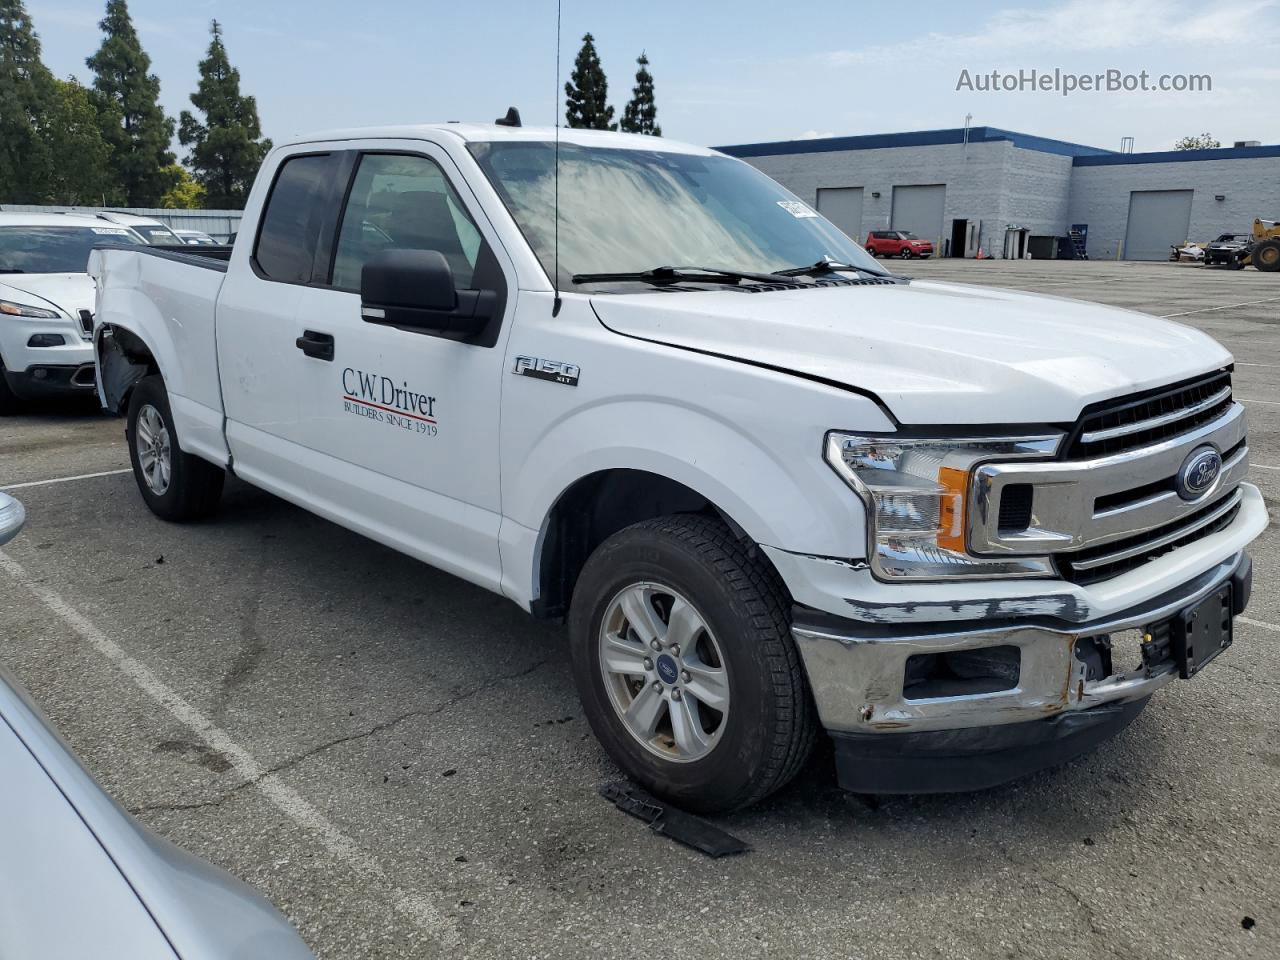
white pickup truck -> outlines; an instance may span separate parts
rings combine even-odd
[[[536,616],[567,618],[576,686],[597,738],[626,772],[661,797],[702,812],[740,808],[783,786],[804,763],[822,728],[832,740],[840,784],[865,793],[978,789],[1075,755],[1122,729],[1163,684],[1195,673],[1228,645],[1252,585],[1246,547],[1268,523],[1261,494],[1248,482],[1244,409],[1231,398],[1232,356],[1201,332],[1156,318],[1081,302],[896,277],[796,197],[744,163],[702,148],[646,137],[566,129],[557,149],[551,129],[447,124],[326,132],[277,147],[263,164],[233,250],[95,249],[89,268],[98,285],[95,340],[102,403],[124,414],[140,494],[159,517],[182,521],[211,513],[227,473],[509,599]]]

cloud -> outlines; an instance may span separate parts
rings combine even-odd
[[[798,135],[794,139],[802,140],[813,139],[823,139],[833,137],[837,135],[832,131],[821,131],[814,129],[809,129]]]
[[[930,33],[901,43],[818,54],[820,60],[833,67],[920,57],[956,59],[979,55],[1055,52],[1101,52],[1148,47],[1171,48],[1239,45],[1252,48],[1280,36],[1280,26],[1266,15],[1276,9],[1278,0],[1245,0],[1227,5],[1172,3],[1167,0],[1067,0],[1052,6],[1003,9],[992,15],[977,32],[961,34]]]

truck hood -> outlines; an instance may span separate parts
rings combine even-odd
[[[957,284],[914,282],[900,285],[856,286],[748,293],[740,289],[594,296],[592,303],[601,322],[615,333],[790,371],[875,394],[903,424],[994,424],[1071,422],[1090,403],[1185,379],[1231,363],[1231,354],[1210,338],[1192,328],[1136,312],[1080,301]]]
[[[95,284],[86,272],[70,274],[0,274],[0,299],[9,299],[39,307],[55,307],[75,319],[82,308],[93,311],[95,304]]]

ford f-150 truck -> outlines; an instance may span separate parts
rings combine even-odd
[[[95,340],[102,403],[125,416],[140,495],[159,517],[180,522],[212,512],[227,473],[509,599],[536,617],[567,619],[576,689],[598,740],[625,771],[662,798],[703,812],[743,807],[787,783],[825,729],[843,786],[868,793],[980,789],[1080,753],[1122,729],[1163,685],[1194,674],[1227,647],[1252,585],[1246,547],[1268,523],[1261,495],[1248,482],[1244,408],[1232,398],[1232,357],[1204,333],[1150,316],[1086,303],[894,276],[805,203],[745,163],[702,148],[641,136],[577,130],[553,131],[498,125],[445,124],[321,133],[277,147],[263,164],[232,250],[95,249],[89,266],[98,286]]]

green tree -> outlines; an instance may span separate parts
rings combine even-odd
[[[617,125],[613,123],[614,109],[607,104],[607,80],[594,45],[594,37],[588,32],[583,38],[583,44],[576,58],[571,80],[565,84],[566,102],[566,121],[570,127],[605,130],[617,130]]]
[[[644,51],[636,60],[639,68],[635,76],[636,84],[633,88],[631,100],[626,104],[620,126],[621,131],[662,137],[661,127],[656,123],[656,110],[653,75],[648,70],[649,61]]]
[[[169,209],[198,209],[206,206],[206,190],[191,174],[187,169],[175,163],[168,171],[174,179],[174,185],[161,197],[160,206]]]
[[[1221,146],[1220,142],[1207,132],[1197,135],[1183,137],[1176,141],[1174,146],[1174,150],[1188,150],[1215,149]]]
[[[205,116],[203,125],[188,110],[181,113],[179,141],[191,150],[185,161],[194,170],[196,179],[204,188],[207,206],[219,209],[242,209],[259,166],[272,146],[262,135],[255,98],[240,94],[240,73],[230,65],[220,25],[215,19],[211,25],[212,38],[207,56],[199,65],[200,80],[190,102]]]
[[[40,60],[40,44],[22,0],[0,0],[0,202],[32,203],[42,201],[47,190],[52,159],[40,129],[52,95],[53,77]]]
[[[94,72],[94,88],[104,120],[104,137],[112,148],[112,166],[128,206],[153,207],[173,183],[167,170],[176,160],[169,147],[174,131],[174,120],[165,115],[158,102],[160,87],[159,78],[149,72],[151,61],[142,48],[128,11],[126,0],[108,0],[104,19],[98,24],[105,34],[101,48],[85,62]]]
[[[123,199],[111,167],[111,148],[103,136],[103,119],[97,103],[91,92],[72,77],[65,80],[53,80],[53,91],[42,127],[42,134],[50,155],[57,159],[50,167],[46,200],[61,205],[99,204],[110,205],[122,203]]]

